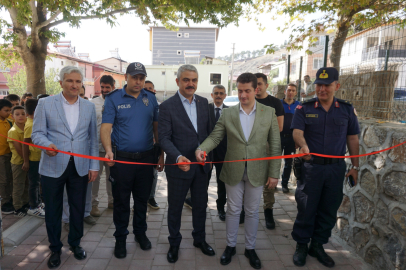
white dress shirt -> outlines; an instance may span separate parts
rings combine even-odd
[[[239,111],[240,120],[244,135],[245,135],[246,141],[248,141],[254,124],[256,111],[256,101],[255,103],[252,111],[248,114],[244,111],[240,102],[240,113]]]
[[[79,96],[75,103],[71,104],[67,101],[62,92],[63,102],[63,107],[65,114],[66,119],[68,123],[71,133],[73,134],[77,126],[79,118]]]

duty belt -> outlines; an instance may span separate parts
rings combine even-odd
[[[313,160],[310,160],[304,162],[315,164],[322,165],[333,164],[338,163],[340,159],[336,158],[327,158],[315,156],[314,155]]]
[[[117,157],[127,158],[128,159],[132,159],[136,160],[151,156],[152,156],[154,152],[152,148],[151,150],[144,152],[139,152],[133,153],[121,151],[118,151],[117,149],[116,153]]]

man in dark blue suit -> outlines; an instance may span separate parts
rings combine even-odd
[[[196,148],[207,138],[211,131],[211,125],[209,116],[208,103],[207,99],[194,94],[197,88],[198,80],[198,73],[196,68],[191,65],[182,65],[178,71],[176,80],[179,90],[175,95],[164,102],[160,105],[160,109],[158,125],[158,132],[161,146],[167,155],[165,163],[170,164],[179,163],[196,162],[195,153]],[[170,248],[167,255],[168,262],[173,263],[177,261],[179,248],[182,238],[180,233],[182,209],[188,190],[191,190],[193,226],[194,229],[192,233],[194,240],[194,246],[199,247],[203,253],[209,256],[215,256],[215,251],[205,242],[205,230],[206,210],[208,199],[207,187],[208,175],[210,169],[210,165],[191,165],[185,164],[177,166],[166,166],[165,170],[168,182],[168,223]]]
[[[224,85],[215,85],[211,95],[213,99],[213,103],[209,103],[209,107],[210,121],[213,129],[224,109],[229,107],[223,103],[226,96],[226,91]],[[226,214],[224,209],[226,202],[226,190],[224,182],[219,179],[223,163],[215,163],[217,183],[217,192],[218,198],[216,202],[219,218],[220,220],[225,221]],[[217,162],[220,161],[220,162],[224,161],[227,149],[227,138],[225,137],[220,143],[213,151],[213,161]],[[209,175],[209,181],[211,176],[211,172]]]

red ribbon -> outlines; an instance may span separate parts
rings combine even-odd
[[[126,164],[145,165],[153,165],[155,166],[159,164],[148,163],[132,162],[117,160],[110,160],[106,158],[85,155],[59,150],[55,150],[51,148],[37,145],[17,140],[6,136],[0,133],[0,136],[4,137],[11,140],[27,145],[45,150],[54,151],[60,153],[78,157],[83,158],[96,160],[108,162],[114,162]],[[302,157],[308,155],[310,155],[302,153],[300,154],[287,155],[279,156],[267,157],[259,158],[247,159],[227,161],[209,162],[183,162],[172,164],[164,164],[167,165],[188,165],[197,164],[204,165],[207,163],[211,164],[218,163],[242,162],[253,161],[273,160],[278,159],[289,158]],[[373,155],[390,150],[391,149],[398,147],[406,143],[406,141],[398,144],[394,146],[381,150],[359,155],[347,156],[339,156],[327,155],[315,153],[310,153],[311,155],[329,158],[354,158],[368,156]],[[206,152],[204,152],[204,157],[206,160]]]

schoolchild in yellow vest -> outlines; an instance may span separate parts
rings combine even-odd
[[[27,212],[28,202],[28,188],[29,188],[27,176],[27,172],[23,170],[23,161],[22,144],[11,139],[15,139],[20,141],[24,141],[24,127],[26,120],[26,115],[24,107],[18,105],[13,107],[12,114],[14,121],[13,127],[9,130],[8,135],[9,139],[6,140],[10,143],[9,144],[12,155],[11,160],[11,164],[13,176],[13,205],[15,210],[14,215],[20,217],[25,216]]]
[[[0,99],[0,134],[4,136],[0,136],[0,173],[0,185],[1,207],[2,214],[11,214],[14,212],[14,208],[12,204],[12,173],[10,159],[11,161],[11,151],[6,137],[2,137],[8,135],[8,131],[12,128],[12,121],[8,120],[11,111],[12,105],[11,101],[4,99]]]
[[[45,212],[43,208],[45,206],[41,203],[39,194],[40,188],[40,183],[39,166],[41,155],[41,149],[23,144],[22,146],[23,150],[23,157],[24,161],[22,169],[28,171],[29,187],[29,208],[27,214],[41,218],[45,218]],[[39,100],[33,99],[27,99],[25,103],[25,108],[27,119],[24,129],[24,142],[32,143],[31,137],[33,125],[33,119],[35,110]]]

